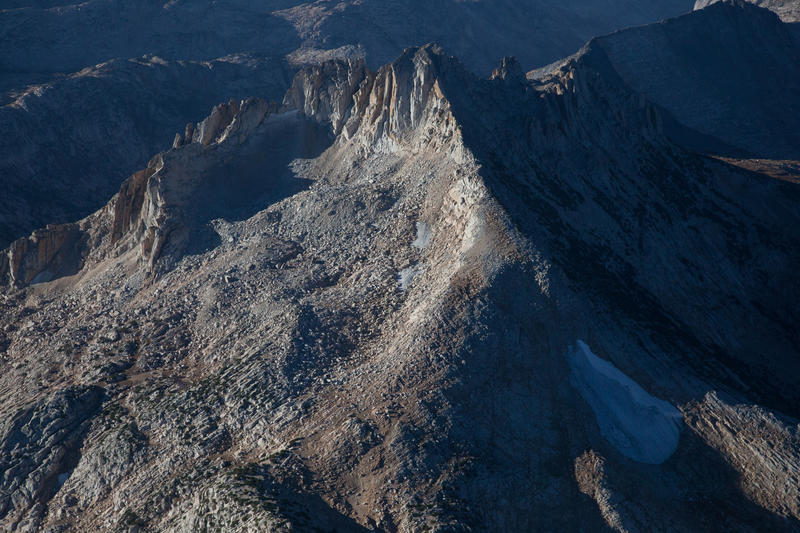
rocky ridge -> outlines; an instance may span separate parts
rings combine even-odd
[[[521,2],[407,2],[389,9],[381,2],[340,2],[334,6],[319,2],[232,0],[197,2],[144,0],[133,5],[119,0],[91,0],[84,2],[23,0],[5,4],[0,11],[0,126],[11,133],[0,142],[3,205],[0,214],[0,247],[49,223],[63,223],[84,217],[104,204],[125,177],[145,165],[152,154],[169,147],[168,134],[200,119],[211,106],[221,101],[257,96],[267,99],[280,99],[298,68],[336,58],[364,58],[373,69],[393,59],[405,47],[438,40],[460,55],[474,71],[487,71],[501,55],[516,53],[529,67],[564,55],[592,36],[631,24],[638,24],[689,11],[692,3],[683,0],[609,1],[598,8],[594,0],[565,7],[540,0]]]
[[[69,222],[87,215],[95,210],[119,189],[120,183],[154,154],[168,147],[176,129],[184,127],[187,122],[201,119],[212,106],[227,99],[259,96],[268,100],[280,100],[292,79],[288,65],[278,59],[236,56],[203,62],[166,61],[157,57],[129,60],[113,60],[48,83],[28,87],[0,108],[0,123],[5,131],[14,132],[0,140],[0,177],[0,243],[4,245],[46,223]]]

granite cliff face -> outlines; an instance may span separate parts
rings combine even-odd
[[[361,59],[340,59],[298,71],[280,106],[257,98],[231,100],[176,135],[172,146],[126,180],[108,205],[78,223],[52,227],[16,242],[2,254],[0,310],[0,449],[6,450],[0,481],[0,519],[5,528],[22,530],[443,531],[617,530],[792,531],[800,527],[797,324],[800,197],[798,186],[676,142],[676,133],[711,136],[629,82],[602,39],[567,60],[527,75],[518,62],[508,57],[484,80],[435,45],[407,49],[395,60],[372,71]],[[753,24],[767,40],[776,18],[727,2],[651,30],[657,36],[714,16],[710,29]],[[767,119],[760,101],[742,101],[757,121]],[[757,47],[752,60],[769,64],[773,49]]]

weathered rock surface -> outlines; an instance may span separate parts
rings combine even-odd
[[[69,475],[56,491],[39,490],[38,507],[21,488],[29,468],[2,479],[9,493],[1,523],[48,530],[166,530],[511,531],[552,530],[793,531],[800,526],[796,486],[800,445],[796,265],[800,259],[800,192],[796,184],[689,150],[673,142],[665,125],[681,123],[667,110],[629,86],[593,46],[526,82],[511,59],[502,62],[492,79],[480,79],[437,46],[407,49],[398,59],[371,72],[359,60],[341,60],[300,71],[280,110],[256,98],[219,105],[201,125],[188,127],[146,169],[133,175],[106,207],[78,224],[87,237],[80,270],[73,275],[4,290],[0,304],[0,407],[22,420],[63,390],[104,390],[102,410],[89,419]],[[648,395],[676,408],[682,418],[674,454],[659,449],[658,461],[641,461],[598,423],[598,413],[572,381],[569,354],[578,338],[626,377],[628,397]],[[748,16],[737,7],[725,4],[717,17]],[[45,447],[35,431],[30,448]],[[25,461],[15,455],[9,472]]]
[[[12,529],[34,528],[44,514],[46,503],[70,475],[79,457],[83,439],[102,402],[102,389],[95,387],[67,387],[15,413],[8,412],[9,404],[3,406],[4,413],[0,428],[0,448],[2,455],[0,466],[2,472],[0,496],[0,516],[4,516],[4,523]]]
[[[331,125],[333,134],[338,134],[349,117],[347,115],[351,108],[353,96],[368,74],[363,59],[336,60],[303,69],[296,75],[290,88],[285,95],[283,102],[284,107],[300,110],[307,116],[320,123]]]

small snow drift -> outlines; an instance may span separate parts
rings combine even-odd
[[[416,223],[417,234],[416,239],[412,242],[412,246],[419,249],[424,249],[429,246],[432,234],[430,225],[421,221]]]
[[[583,341],[578,340],[576,346],[569,351],[568,358],[571,369],[570,381],[593,410],[602,434],[620,453],[638,462],[653,464],[660,464],[667,460],[677,449],[682,423],[682,415],[673,405],[650,395],[631,379],[609,362],[597,357]]]
[[[397,281],[400,291],[406,291],[414,279],[420,272],[419,268],[416,266],[408,267],[398,272],[397,277]]]

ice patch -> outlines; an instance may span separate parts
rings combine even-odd
[[[431,233],[431,227],[427,224],[423,222],[417,222],[416,224],[417,234],[416,239],[412,242],[412,246],[420,249],[424,249],[429,246],[432,234]]]
[[[653,464],[660,464],[667,460],[677,449],[682,425],[682,415],[673,405],[650,395],[635,382],[609,362],[597,357],[583,341],[579,340],[567,355],[571,369],[570,381],[593,410],[602,435],[622,454],[638,462]]]
[[[67,480],[70,476],[71,472],[64,472],[66,473],[61,473],[58,475],[57,482],[59,487],[63,486],[63,485]]]
[[[421,271],[415,266],[404,269],[398,272],[397,279],[398,285],[401,291],[406,291],[414,279]]]

